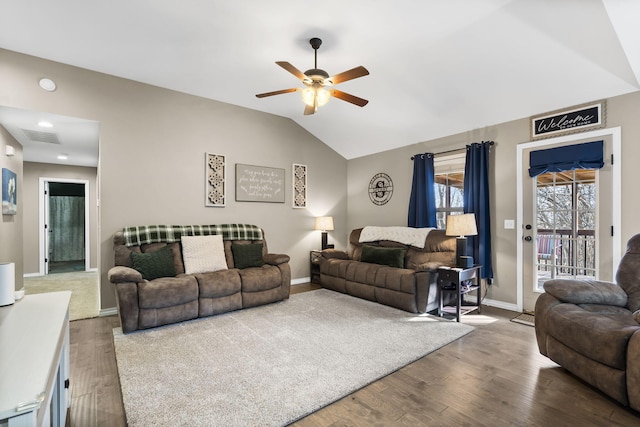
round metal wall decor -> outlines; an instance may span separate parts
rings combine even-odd
[[[369,184],[369,195],[370,199],[374,204],[379,205],[384,205],[391,199],[393,191],[393,184],[391,179],[389,175],[385,173],[378,173],[374,175]]]

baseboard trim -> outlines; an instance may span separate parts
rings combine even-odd
[[[117,307],[110,307],[112,308],[101,309],[99,312],[99,317],[103,317],[116,315],[118,314],[118,310]]]
[[[502,309],[517,312],[521,312],[518,308],[517,304],[508,303],[500,301],[485,298],[483,301],[484,306],[485,305],[490,306]]]
[[[291,285],[298,285],[308,283],[310,282],[310,277],[306,277],[302,278],[296,279],[291,280]]]
[[[23,276],[24,278],[29,277],[39,277],[44,276],[39,273],[27,273],[23,274]]]

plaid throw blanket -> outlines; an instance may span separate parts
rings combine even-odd
[[[144,244],[163,242],[170,243],[180,241],[182,236],[207,235],[213,235],[222,234],[224,240],[263,240],[263,236],[261,228],[255,225],[241,224],[221,224],[219,225],[189,225],[185,226],[171,225],[158,225],[127,227],[123,229],[126,246],[138,246]]]

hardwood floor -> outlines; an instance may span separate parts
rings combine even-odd
[[[623,407],[581,381],[538,353],[533,327],[511,322],[516,313],[484,306],[482,314],[463,316],[462,322],[475,326],[476,330],[464,337],[304,418],[292,425],[301,427],[340,426],[640,426],[640,414]],[[120,325],[116,316],[73,321],[70,325],[72,402],[67,426],[126,426],[113,345],[112,329]],[[315,284],[292,286],[292,294],[317,289]]]

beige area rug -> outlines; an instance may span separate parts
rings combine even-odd
[[[522,313],[510,320],[513,322],[522,324],[534,327],[535,325],[535,318],[533,314],[526,313]]]
[[[292,295],[287,301],[124,335],[119,327],[114,330],[115,351],[128,426],[279,426],[289,424],[426,355],[472,331],[473,327],[427,315],[416,315],[325,289]]]
[[[97,317],[99,313],[98,288],[98,279],[96,271],[84,271],[82,272],[59,273],[42,276],[28,277],[24,277],[24,289],[26,295],[61,291],[68,290],[72,292],[69,310],[70,321],[81,319]]]

